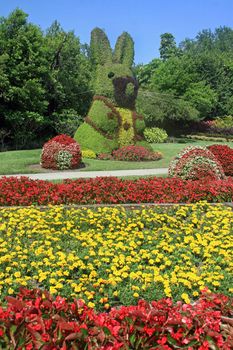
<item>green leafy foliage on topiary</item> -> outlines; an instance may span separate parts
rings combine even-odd
[[[146,128],[144,131],[144,135],[147,142],[152,143],[162,143],[166,140],[168,136],[165,130],[160,128],[154,127],[152,128]]]
[[[100,133],[93,128],[93,127],[86,123],[83,123],[81,127],[77,130],[75,134],[74,139],[81,144],[81,149],[85,149],[87,148],[92,150],[96,153],[110,153],[112,150],[117,148],[117,142],[115,138],[115,140],[111,140],[106,138]]]
[[[142,135],[143,135],[143,132],[145,128],[145,122],[143,117],[141,116],[137,117],[139,118],[135,118],[134,123],[135,123],[135,127],[137,134]]]
[[[114,74],[112,78],[117,78],[124,76],[130,76],[133,74],[128,66],[124,66],[121,64],[110,64],[106,63],[106,65],[102,66],[103,65],[98,65],[96,71],[96,79],[94,83],[94,88],[96,96],[97,95],[108,97],[113,103],[114,101],[114,92],[113,83],[112,79],[107,76],[111,74],[112,73]]]
[[[96,66],[96,70],[94,75],[95,81],[93,85],[95,90],[95,95],[90,109],[84,123],[79,128],[75,135],[75,139],[80,143],[82,149],[87,148],[92,150],[96,153],[108,153],[117,148],[135,143],[143,139],[143,132],[145,125],[142,117],[137,115],[135,108],[135,103],[137,96],[138,88],[138,84],[133,75],[131,68],[133,63],[134,51],[134,44],[132,39],[128,33],[124,32],[118,39],[113,54],[106,34],[100,28],[96,28],[92,31],[91,40],[91,52],[92,60]]]
[[[119,62],[129,67],[132,67],[134,58],[134,43],[131,37],[127,32],[123,32],[118,38],[116,43],[114,52],[113,57],[113,62]]]
[[[135,136],[133,121],[132,115],[132,111],[128,109],[118,107],[117,110],[119,113],[121,117],[121,125],[119,131],[118,139],[118,143],[119,147],[123,147],[124,146],[133,144],[134,140],[134,134]]]
[[[110,64],[112,60],[112,52],[109,41],[104,31],[99,28],[92,29],[91,36],[90,51],[91,55],[91,59],[94,64],[105,64],[108,60]]]
[[[112,111],[109,106],[105,104],[103,100],[95,100],[89,112],[88,116],[96,126],[98,128],[102,131],[107,134],[115,134],[118,129],[118,122],[117,118],[113,115]]]

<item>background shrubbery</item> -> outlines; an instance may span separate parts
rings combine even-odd
[[[46,140],[59,133],[65,133],[73,136],[73,132],[82,121],[89,109],[93,94],[93,81],[96,62],[91,55],[92,48],[87,44],[81,44],[79,38],[71,31],[65,31],[56,20],[45,33],[38,26],[29,22],[28,17],[23,11],[17,9],[6,18],[2,17],[0,21],[0,44],[1,50],[0,61],[0,90],[5,92],[0,95],[0,138],[1,150],[41,147]],[[186,133],[190,134],[194,123],[203,120],[214,120],[211,130],[211,134],[232,135],[233,95],[232,79],[233,73],[233,56],[232,52],[233,42],[233,30],[228,27],[221,27],[213,31],[203,30],[192,40],[187,38],[177,46],[172,33],[165,33],[161,35],[160,58],[156,58],[147,64],[135,65],[134,72],[140,85],[136,108],[139,113],[145,116],[146,127],[160,127],[165,129],[171,137]],[[106,152],[115,145],[107,145],[97,152]],[[105,47],[102,54],[106,56],[110,54]],[[96,136],[91,134],[91,139]]]
[[[165,130],[160,128],[152,127],[154,128],[146,128],[144,131],[144,136],[147,142],[152,143],[161,143],[165,142],[168,136]]]

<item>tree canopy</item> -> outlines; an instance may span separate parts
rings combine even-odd
[[[153,59],[149,64],[135,66],[135,72],[138,78],[142,90],[156,93],[163,101],[158,114],[158,107],[154,108],[155,100],[145,99],[139,107],[146,114],[150,108],[148,123],[158,124],[163,120],[166,125],[168,121],[174,119],[174,113],[167,112],[166,104],[166,100],[174,101],[176,105],[189,107],[190,114],[185,113],[175,112],[176,118],[183,123],[183,116],[187,120],[194,120],[213,119],[217,117],[221,117],[233,114],[233,29],[226,27],[219,27],[215,31],[205,30],[199,32],[195,39],[186,39],[176,46],[175,39],[171,33],[161,34],[160,59]]]
[[[73,32],[65,32],[56,20],[44,34],[38,26],[28,22],[27,14],[17,8],[6,18],[0,18],[0,128],[8,133],[11,143],[17,148],[25,147],[27,142],[28,147],[32,146],[33,142],[55,132],[56,120],[65,115],[64,110],[72,109],[76,116],[83,115],[87,112],[91,96],[89,84],[91,72],[89,60],[82,51],[80,42]]]

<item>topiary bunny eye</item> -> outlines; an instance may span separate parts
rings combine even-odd
[[[110,72],[108,74],[108,78],[113,78],[115,74],[116,73]]]

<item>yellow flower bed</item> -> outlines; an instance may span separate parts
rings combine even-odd
[[[232,231],[233,213],[231,209],[220,205],[212,206],[205,203],[171,208],[145,208],[134,210],[126,210],[120,207],[91,209],[68,209],[61,207],[49,207],[44,211],[34,207],[20,209],[8,208],[0,210],[0,286],[1,298],[8,294],[16,293],[20,285],[30,288],[35,287],[44,288],[55,294],[81,298],[88,302],[89,306],[106,309],[113,305],[125,304],[133,304],[140,298],[151,300],[163,297],[171,297],[176,300],[181,299],[187,302],[198,296],[200,290],[207,286],[212,291],[232,295],[233,289],[233,240]]]

